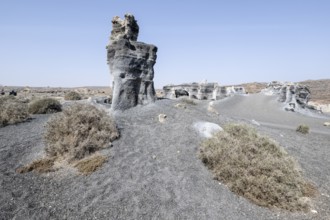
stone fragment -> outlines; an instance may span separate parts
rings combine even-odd
[[[113,95],[111,108],[114,110],[124,110],[135,106],[139,104],[148,104],[154,102],[156,98],[153,79],[154,77],[154,65],[156,62],[157,54],[157,47],[153,45],[137,41],[139,31],[139,27],[133,15],[126,13],[124,21],[117,16],[112,19],[112,29],[110,41],[107,47],[107,59],[113,79]]]
[[[323,125],[327,127],[330,127],[330,122],[324,122],[324,124]]]
[[[167,115],[163,114],[159,114],[158,116],[159,122],[164,123],[166,121]]]
[[[205,138],[211,138],[215,132],[223,131],[223,128],[222,128],[218,125],[214,123],[209,122],[205,122],[201,121],[202,122],[197,122],[192,125],[199,134],[201,136]]]

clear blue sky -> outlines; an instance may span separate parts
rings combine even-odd
[[[267,82],[272,80],[291,81],[330,78],[330,0],[183,0],[48,0],[0,0],[0,84],[22,86],[109,86],[111,79],[106,60],[106,48],[111,30],[111,19],[118,14],[121,18],[127,12],[134,14],[140,27],[139,41],[154,44],[159,47],[154,80],[157,89],[169,83],[199,82],[205,79],[223,84],[232,84],[257,81]]]

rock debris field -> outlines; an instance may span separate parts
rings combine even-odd
[[[275,97],[256,94],[257,95],[235,96],[214,102],[213,107],[219,114],[207,111],[209,101],[195,101],[196,105],[187,104],[185,109],[173,107],[182,100],[160,100],[145,106],[139,106],[114,114],[121,136],[118,140],[114,141],[112,147],[100,152],[110,158],[100,169],[89,175],[80,175],[72,168],[64,168],[55,172],[40,174],[33,172],[22,174],[16,173],[16,169],[43,156],[44,145],[43,140],[44,126],[51,115],[35,115],[27,122],[0,128],[0,219],[203,219],[325,219],[330,220],[330,128],[322,125],[330,118],[326,115],[309,115],[284,111],[282,105],[276,101]],[[224,185],[213,179],[211,172],[206,168],[198,157],[199,147],[204,137],[199,134],[194,123],[209,122],[222,126],[230,122],[246,123],[256,128],[260,133],[268,136],[282,145],[288,153],[296,159],[300,165],[304,176],[316,186],[320,194],[311,200],[313,208],[316,212],[291,212],[260,207],[233,193]],[[310,128],[310,134],[304,135],[294,131],[299,124],[307,124]],[[163,122],[159,122],[159,114],[167,115]]]

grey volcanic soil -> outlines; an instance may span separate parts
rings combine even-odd
[[[68,168],[52,173],[40,175],[35,173],[19,174],[15,172],[17,168],[42,156],[44,147],[42,139],[45,124],[50,116],[38,115],[28,122],[0,128],[0,219],[330,219],[330,129],[322,126],[325,120],[282,111],[273,98],[260,95],[238,96],[216,102],[216,107],[221,114],[218,116],[207,112],[207,101],[201,101],[195,106],[188,105],[188,109],[178,109],[174,107],[178,100],[162,100],[147,106],[134,108],[115,115],[122,137],[113,143],[113,147],[101,152],[109,157],[108,162],[99,170],[89,176],[83,176]],[[320,195],[313,200],[314,207],[319,213],[291,213],[259,207],[230,192],[225,185],[213,180],[212,175],[197,157],[199,145],[202,139],[192,127],[193,122],[204,121],[213,122],[222,125],[228,122],[240,122],[251,123],[252,118],[262,124],[256,127],[261,133],[266,134],[282,144],[286,149],[301,165],[304,175],[318,187]],[[311,127],[312,133],[308,135],[296,134],[295,129],[299,123],[306,123]],[[160,112],[169,116],[164,124],[159,123],[157,117]]]

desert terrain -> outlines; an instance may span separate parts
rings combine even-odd
[[[98,97],[108,97],[110,93],[106,88],[88,88],[76,90],[91,98],[78,101],[63,101],[63,89],[41,88],[22,88],[18,95],[30,99],[37,96],[51,96],[61,101],[64,107],[74,102],[82,102],[95,105],[105,110],[114,117],[120,132],[120,138],[112,142],[112,146],[99,152],[108,157],[107,162],[95,172],[88,175],[82,175],[69,166],[53,172],[41,174],[35,172],[17,173],[17,169],[39,158],[44,156],[44,138],[45,126],[52,114],[32,115],[28,121],[0,128],[0,219],[252,219],[330,219],[330,128],[322,124],[330,120],[330,116],[325,113],[309,112],[305,114],[284,111],[276,96],[267,96],[261,93],[242,95],[237,95],[213,102],[214,112],[208,111],[209,100],[194,100],[195,105],[186,104],[186,108],[178,108],[174,106],[184,101],[180,98],[174,100],[161,99],[152,104],[135,107],[125,111],[111,112],[109,104],[95,102]],[[226,185],[215,180],[212,174],[204,165],[198,156],[200,145],[205,138],[195,129],[194,124],[200,122],[210,122],[223,126],[230,122],[247,124],[255,128],[259,133],[266,135],[280,144],[300,165],[303,176],[315,185],[319,193],[311,201],[314,212],[292,212],[261,207],[231,192]],[[309,125],[310,133],[305,135],[296,132],[296,127],[301,124]],[[328,104],[328,89],[325,95],[316,92],[314,98]],[[158,118],[159,114],[166,114],[165,122],[161,123]],[[312,91],[319,91],[312,81],[310,85]]]

